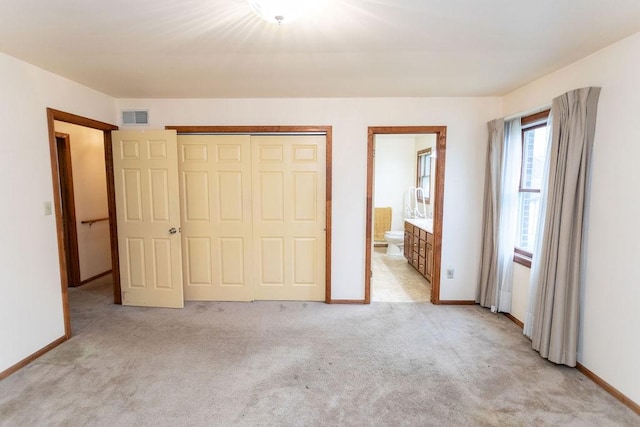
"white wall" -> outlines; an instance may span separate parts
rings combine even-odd
[[[456,270],[455,278],[441,281],[441,298],[447,300],[474,300],[478,274],[482,212],[478,208],[482,202],[484,175],[484,162],[487,138],[486,122],[500,115],[502,101],[498,98],[374,98],[354,99],[118,99],[118,109],[140,108],[149,109],[150,125],[147,129],[160,129],[167,125],[333,125],[333,170],[332,297],[336,299],[364,299],[364,275],[367,132],[368,126],[447,125],[447,146],[442,257],[443,267],[453,266]]]
[[[551,102],[552,98],[572,89],[589,86],[602,86],[598,109],[592,168],[591,198],[587,211],[587,235],[586,272],[582,300],[578,361],[637,403],[640,399],[640,343],[637,327],[640,323],[640,263],[637,258],[640,253],[640,236],[636,230],[640,216],[640,193],[637,188],[640,178],[640,169],[637,165],[640,154],[640,47],[640,32],[630,37],[507,95],[504,99],[504,114],[508,115],[529,110]],[[521,283],[513,286],[528,286]]]
[[[392,207],[392,230],[404,230],[404,202],[405,194],[410,186],[415,186],[416,176],[416,166],[415,135],[375,135],[375,155],[374,160],[375,166],[374,173],[374,207]]]
[[[108,206],[104,149],[103,132],[98,130],[63,122],[55,121],[55,131],[69,134],[70,140],[77,236],[78,252],[80,271],[80,280],[84,280],[94,277],[111,269],[111,254],[109,221],[97,222],[91,225],[82,224],[82,220],[88,220],[108,217]]]
[[[523,322],[525,318],[528,307],[529,293],[530,268],[517,263],[513,263],[513,278],[512,301],[512,305],[510,314],[519,320]]]
[[[0,222],[3,226],[0,248],[0,372],[64,335],[55,217],[44,215],[43,202],[53,200],[53,193],[46,111],[46,106],[107,122],[115,121],[115,101],[107,96],[0,53],[0,127],[6,132],[0,143],[0,199],[4,202],[0,213]]]

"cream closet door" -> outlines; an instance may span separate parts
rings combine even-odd
[[[325,297],[325,232],[326,136],[288,136],[255,136],[251,138],[252,157],[253,238],[254,244],[255,300],[302,300],[323,301]]]
[[[185,300],[197,300],[250,301],[254,299],[252,255],[251,181],[250,135],[180,135],[179,139],[181,200],[183,224],[182,228],[184,283]]]
[[[122,301],[125,305],[183,308],[183,292],[181,256],[179,194],[178,182],[177,141],[175,131],[117,131],[112,133],[114,172]]]

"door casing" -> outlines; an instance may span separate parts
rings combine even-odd
[[[440,283],[443,215],[444,186],[446,151],[446,126],[387,126],[383,127],[368,127],[367,173],[366,202],[366,211],[365,264],[364,303],[369,304],[371,300],[371,272],[372,238],[373,192],[373,171],[374,139],[376,134],[436,134],[436,180],[434,192],[434,203],[433,226],[434,236],[433,259],[433,270],[431,286],[431,302],[436,305],[446,303],[440,300]]]
[[[68,286],[74,287],[81,285],[81,280],[78,249],[77,227],[76,223],[74,190],[71,157],[70,137],[68,134],[56,132],[57,164],[58,165],[61,203],[62,215],[62,221],[65,251],[65,256],[67,271]]]
[[[60,121],[103,131],[104,137],[105,166],[107,179],[108,212],[110,218],[115,219],[116,212],[111,141],[111,131],[118,130],[117,126],[50,108],[46,108],[49,137],[49,143],[52,174],[53,193],[59,260],[65,334],[66,340],[72,336],[68,298],[67,251],[65,244],[64,214],[61,197],[60,174],[58,163],[58,151],[54,121]],[[116,220],[110,220],[110,234],[114,304],[121,304],[117,233]]]

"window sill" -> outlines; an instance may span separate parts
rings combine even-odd
[[[524,267],[531,268],[532,259],[529,256],[521,254],[516,252],[513,259],[514,262],[524,266]]]

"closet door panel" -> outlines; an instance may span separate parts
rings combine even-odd
[[[326,140],[325,136],[287,135],[283,136],[255,136],[251,138],[253,186],[253,236],[255,252],[254,261],[257,267],[255,294],[256,300],[308,300],[325,301],[325,243],[326,239],[325,202],[325,154]]]
[[[179,166],[181,181],[181,204],[183,212],[182,236],[185,247],[192,247],[184,252],[185,278],[185,300],[250,301],[254,299],[252,245],[251,184],[250,137],[245,135],[182,135],[178,137],[181,155]]]

